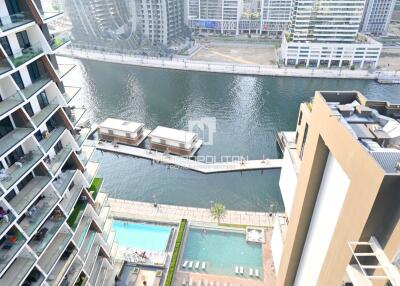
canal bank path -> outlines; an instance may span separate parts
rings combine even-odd
[[[123,54],[118,52],[94,50],[81,49],[77,47],[69,47],[71,48],[62,49],[59,55],[83,59],[122,64],[139,66],[183,70],[222,73],[249,75],[260,75],[279,76],[294,77],[317,78],[330,78],[353,79],[387,79],[391,81],[400,81],[400,74],[396,71],[377,71],[359,70],[337,69],[322,69],[283,67],[279,67],[276,65],[253,65],[219,62],[196,61],[184,58],[158,58],[146,57],[135,55]]]
[[[176,223],[185,218],[191,222],[216,225],[216,220],[211,217],[209,209],[161,204],[159,204],[155,207],[153,203],[142,202],[109,198],[108,201],[111,208],[111,214],[115,219],[138,220],[162,222],[171,222]],[[273,227],[275,216],[283,217],[284,215],[280,213],[256,212],[239,211],[227,210],[226,215],[221,221],[221,224],[232,225],[252,226],[269,227]]]

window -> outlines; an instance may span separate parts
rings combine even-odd
[[[63,145],[62,145],[61,141],[58,141],[56,145],[54,147],[55,153],[57,154],[63,149]]]
[[[108,133],[110,135],[114,135],[113,130],[110,130],[109,128]]]
[[[44,91],[39,94],[38,94],[37,98],[39,105],[41,109],[45,108],[45,107],[50,104],[49,103],[46,93]]]
[[[41,131],[39,131],[41,130],[37,131],[34,135],[38,142],[42,141],[43,139],[43,135]]]
[[[0,121],[0,138],[4,137],[5,135],[9,133],[14,129],[10,119],[11,118],[7,117]]]
[[[30,117],[34,116],[34,113],[32,108],[31,103],[27,103],[24,107],[25,111],[27,112]]]
[[[10,15],[13,15],[21,12],[21,10],[18,1],[14,0],[5,0],[5,3],[8,11]]]
[[[18,71],[14,73],[13,72],[12,76],[14,80],[20,89],[24,89],[25,87],[21,76],[19,71]]]
[[[13,165],[15,163],[20,160],[20,158],[24,156],[24,154],[23,150],[21,146],[20,146],[17,148],[6,157],[5,160],[8,166],[9,167]]]
[[[16,34],[20,48],[23,49],[27,48],[31,46],[28,35],[26,31],[22,31],[17,33]]]
[[[127,138],[131,138],[131,134],[127,132],[126,131],[126,136]]]
[[[18,189],[20,190],[26,186],[34,177],[32,173],[29,173],[17,186]]]
[[[162,139],[160,139],[160,143],[165,145],[166,144],[166,140]]]
[[[306,123],[304,132],[303,137],[301,149],[300,154],[300,159],[304,158],[303,157],[305,146],[306,141],[308,133],[308,124]]]
[[[48,130],[49,133],[54,130],[57,126],[57,124],[54,118],[53,117],[51,118],[46,122],[46,126]]]
[[[7,37],[5,36],[6,37],[1,37],[0,39],[0,43],[3,47],[5,51],[8,56],[12,56],[13,54],[12,50]]]
[[[36,61],[27,66],[28,71],[32,81],[33,82],[37,81],[40,77],[40,72]]]

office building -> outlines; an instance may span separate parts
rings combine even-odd
[[[271,246],[277,275],[277,286],[319,285],[323,286],[338,285],[370,286],[379,285],[399,285],[400,281],[399,269],[400,255],[400,195],[399,191],[400,180],[400,105],[378,100],[369,100],[358,92],[317,91],[312,102],[301,104],[294,140],[286,145],[280,185],[288,220],[276,220]]]
[[[375,36],[379,36],[386,35],[388,31],[390,22],[391,21],[396,2],[396,0],[368,0],[365,7],[363,17],[360,28],[361,32],[366,34],[370,34]]]
[[[108,216],[107,194],[101,191],[99,180],[95,178],[99,165],[90,159],[96,148],[85,144],[90,131],[90,127],[79,122],[86,110],[69,104],[80,88],[63,85],[63,79],[72,69],[73,65],[58,64],[54,53],[71,42],[65,31],[60,34],[52,24],[63,16],[63,11],[50,11],[45,7],[46,1],[34,0],[19,1],[11,0],[0,0],[0,53],[1,57],[0,76],[0,285],[84,285],[103,285],[106,278],[110,276],[113,270],[112,250],[116,252],[115,235],[111,230],[112,221]]]
[[[291,65],[311,67],[329,67],[374,68],[377,66],[382,46],[380,43],[365,35],[357,33],[361,22],[365,0],[347,1],[336,0],[332,1],[304,0],[295,0],[294,3],[289,31],[284,33],[280,53],[280,58],[284,65]]]

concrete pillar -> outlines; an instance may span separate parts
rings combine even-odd
[[[328,68],[332,67],[331,66],[331,61],[333,60],[329,59],[328,64]]]
[[[320,66],[320,61],[322,60],[318,59],[317,62],[317,68],[321,67]]]

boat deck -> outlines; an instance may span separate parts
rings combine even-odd
[[[282,167],[282,159],[271,159],[257,160],[239,161],[227,162],[205,163],[174,155],[167,155],[161,152],[153,151],[137,147],[119,144],[114,145],[111,143],[105,142],[101,142],[95,145],[98,150],[113,152],[142,158],[151,160],[156,163],[176,166],[181,168],[188,169],[206,174],[241,171],[263,170],[272,169],[278,169]]]

